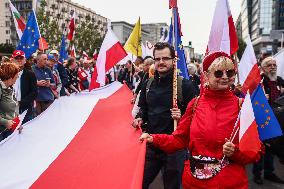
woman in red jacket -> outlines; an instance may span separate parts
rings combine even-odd
[[[246,174],[245,165],[256,161],[261,156],[259,154],[252,158],[247,156],[239,151],[238,146],[238,136],[232,142],[228,141],[233,131],[240,109],[240,101],[229,88],[235,82],[235,68],[231,59],[226,53],[220,52],[214,52],[205,57],[203,64],[205,87],[200,97],[194,99],[190,102],[184,115],[181,120],[177,129],[172,135],[160,134],[155,134],[151,135],[144,133],[140,138],[141,141],[145,140],[155,146],[160,148],[168,153],[171,153],[181,149],[188,148],[192,155],[185,164],[183,176],[183,188],[188,189],[244,189],[248,188],[248,179]]]

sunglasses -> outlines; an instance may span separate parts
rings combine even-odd
[[[168,57],[163,57],[159,58],[154,58],[155,63],[156,62],[160,62],[161,60],[164,61],[172,60],[174,58]]]
[[[224,71],[218,70],[217,69],[214,73],[214,76],[217,78],[222,78],[224,73]],[[226,70],[225,72],[228,78],[230,78],[234,76],[235,74],[235,70],[231,69],[232,70]]]

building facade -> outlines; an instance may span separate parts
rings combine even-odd
[[[66,34],[69,23],[70,22],[71,14],[75,13],[75,17],[76,19],[75,24],[81,24],[79,23],[88,19],[92,22],[98,26],[98,30],[102,37],[104,36],[107,30],[107,25],[108,19],[98,14],[94,11],[90,9],[73,2],[70,0],[45,0],[46,6],[44,11],[46,15],[47,15],[52,19],[56,19],[58,26],[62,32]],[[0,43],[11,43],[16,45],[19,40],[17,36],[13,19],[11,13],[8,0],[2,0],[5,2],[0,4]],[[34,7],[37,11],[39,9],[41,1],[27,0],[11,0],[11,1],[15,7],[23,17],[27,20],[28,15]]]
[[[5,2],[1,3],[0,4],[0,44],[3,43],[5,43],[10,44],[11,42],[10,36],[11,32],[11,27],[10,29],[11,23],[11,14],[9,10],[9,4],[8,0],[2,0]]]
[[[111,23],[111,27],[114,33],[115,33],[119,40],[122,45],[124,45],[128,39],[130,35],[133,30],[135,25],[130,24],[124,21],[119,21],[117,22],[113,22]],[[144,43],[150,39],[150,33],[147,31],[142,27],[142,42]]]
[[[142,24],[142,29],[148,32],[149,32],[149,37],[148,41],[154,44],[158,42],[159,42],[162,37],[165,38],[162,40],[164,40],[168,37],[169,33],[169,25],[168,27],[167,23],[150,23],[148,24]]]

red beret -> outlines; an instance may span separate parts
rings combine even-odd
[[[13,58],[18,57],[18,56],[25,57],[25,53],[23,51],[19,50],[15,50],[12,55]]]
[[[226,53],[221,51],[216,51],[218,52],[213,52],[209,54],[206,56],[205,57],[203,60],[203,71],[207,71],[210,66],[214,60],[218,58],[224,56],[222,57],[226,57],[232,60],[230,56]]]

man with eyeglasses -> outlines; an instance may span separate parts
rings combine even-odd
[[[273,57],[269,56],[262,60],[261,65],[261,69],[263,73],[262,75],[264,90],[268,97],[269,104],[272,105],[274,101],[284,93],[284,80],[280,77],[277,76],[277,65],[276,61]],[[264,168],[264,178],[273,182],[284,184],[284,180],[280,179],[274,172],[274,156],[271,151],[270,146],[271,145],[265,142],[266,150],[265,154],[261,160],[253,166],[254,181],[258,184],[263,184],[263,181],[261,177],[261,172]]]
[[[27,109],[27,113],[23,121],[23,123],[25,123],[30,120],[34,118],[33,107],[34,101],[36,98],[38,93],[37,88],[37,82],[36,77],[33,71],[31,70],[29,65],[27,65],[26,61],[25,54],[23,51],[19,50],[15,50],[12,55],[13,61],[18,65],[20,69],[19,76],[14,86],[15,94],[16,98],[19,103],[19,113],[23,113]]]
[[[142,85],[141,92],[138,104],[140,111],[136,117],[132,124],[135,128],[142,125],[142,127],[147,133],[154,134],[171,134],[174,130],[174,120],[179,121],[186,108],[189,101],[199,94],[198,93],[190,80],[181,79],[181,83],[183,100],[178,99],[178,108],[173,108],[173,63],[175,60],[175,51],[173,47],[167,43],[162,43],[160,42],[155,45],[153,53],[154,57],[155,73],[153,79],[149,87],[149,80]],[[165,188],[172,189],[179,189],[181,185],[181,180],[183,169],[183,165],[186,155],[186,150],[182,150],[172,154],[167,154],[159,149],[149,144],[147,144],[143,183],[143,189],[147,189],[161,170],[163,175],[163,181]]]

